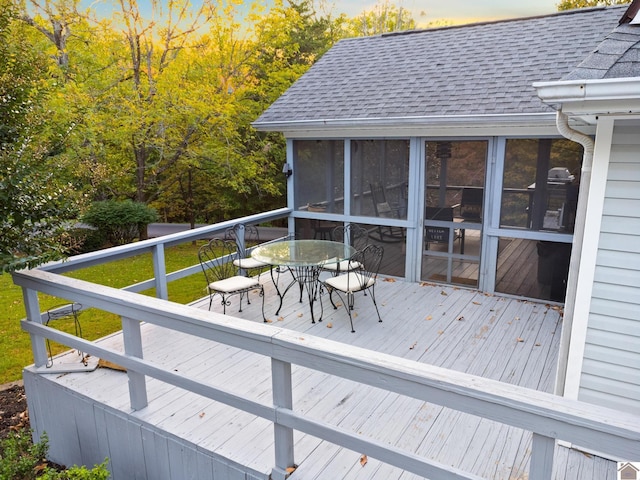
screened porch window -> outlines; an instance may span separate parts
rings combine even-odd
[[[506,146],[505,163],[500,221],[501,227],[521,228],[531,230],[564,233],[572,233],[574,229],[582,156],[582,147],[578,144],[565,139],[509,139]]]
[[[407,194],[409,163],[409,140],[351,140],[351,214],[363,216],[403,219],[407,219]]]
[[[344,213],[344,142],[340,140],[295,140],[293,144],[293,167],[295,178],[295,187],[294,194],[296,209],[300,210],[331,213]]]

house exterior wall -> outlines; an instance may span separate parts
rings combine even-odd
[[[598,246],[596,256],[591,300],[578,396],[581,400],[614,408],[629,412],[640,413],[640,189],[640,134],[640,125],[617,121],[614,126],[608,171],[606,181]]]

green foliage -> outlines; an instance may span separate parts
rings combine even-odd
[[[36,478],[37,466],[44,462],[48,448],[46,435],[43,435],[39,443],[33,444],[29,430],[24,429],[13,433],[0,442],[0,480],[28,480]]]
[[[17,13],[11,0],[0,0],[0,116],[0,273],[35,266],[46,261],[63,258],[66,254],[65,233],[68,223],[76,214],[78,200],[52,157],[54,151],[61,148],[64,143],[64,136],[50,135],[46,125],[46,114],[41,107],[46,100],[50,89],[46,79],[48,68],[48,59],[28,42],[24,25],[16,20]]]
[[[557,9],[560,11],[582,8],[602,6],[619,5],[631,3],[630,0],[561,0],[557,5]]]
[[[129,200],[121,201],[110,200],[93,203],[82,218],[83,222],[96,228],[102,233],[112,245],[121,245],[132,242],[145,229],[148,224],[157,220],[157,214],[154,209],[142,203]]]
[[[32,443],[31,432],[25,428],[11,434],[0,442],[0,480],[30,480],[38,478],[44,480],[107,480],[110,475],[107,469],[108,459],[91,469],[82,466],[75,466],[63,471],[59,471],[46,465],[46,455],[48,451],[48,438],[44,433],[38,443]]]

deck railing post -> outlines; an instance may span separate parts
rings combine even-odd
[[[287,468],[294,466],[294,442],[292,429],[278,424],[277,420],[278,412],[278,408],[282,408],[291,410],[293,406],[292,394],[291,363],[280,361],[272,358],[272,378],[273,400],[276,411],[276,420],[274,424],[275,466],[272,472],[272,480],[282,480],[286,479],[288,475]]]
[[[164,244],[159,243],[152,248],[155,283],[156,287],[156,297],[161,299],[168,300],[168,292],[166,270],[164,250]]]
[[[123,337],[125,354],[139,358],[143,358],[143,353],[140,323],[138,320],[122,317]],[[146,387],[146,380],[144,375],[140,373],[128,370],[129,388],[131,407],[134,410],[139,410],[146,407],[148,403]]]
[[[530,463],[529,480],[550,480],[552,476],[554,460],[555,444],[555,438],[547,437],[534,433],[533,433],[531,454]]]
[[[25,307],[27,320],[42,324],[42,315],[41,315],[37,291],[23,287],[22,289],[23,295],[23,299]],[[48,355],[44,337],[30,333],[32,351],[34,358],[34,363],[36,367],[43,367],[47,365]]]

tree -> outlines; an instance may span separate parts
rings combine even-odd
[[[410,11],[406,10],[391,3],[387,0],[381,0],[369,11],[363,11],[362,14],[350,20],[349,30],[350,36],[367,36],[399,31],[415,29],[416,25],[415,21],[412,17]]]
[[[63,258],[68,250],[64,240],[69,221],[73,218],[77,210],[77,201],[72,191],[58,175],[58,170],[52,156],[65,139],[41,135],[46,131],[45,112],[40,108],[49,92],[50,88],[46,80],[49,67],[47,58],[27,42],[23,24],[16,21],[17,13],[11,0],[0,0],[0,96],[3,100],[0,104],[0,271],[4,272],[37,265],[46,261]]]
[[[626,4],[630,3],[630,0],[561,0],[557,5],[557,9],[560,11],[590,7],[617,5]]]

